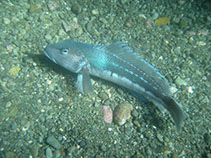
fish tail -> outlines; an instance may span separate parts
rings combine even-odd
[[[163,100],[167,106],[166,107],[166,108],[172,117],[175,123],[177,131],[181,131],[180,130],[183,125],[185,117],[183,111],[181,107],[181,105],[180,105],[174,100],[170,97],[166,96],[162,98],[164,99]]]

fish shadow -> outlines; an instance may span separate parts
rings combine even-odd
[[[35,62],[37,63],[48,72],[52,71],[52,70],[57,73],[61,75],[65,75],[65,76],[71,73],[71,72],[67,70],[59,65],[53,62],[44,55],[40,55],[42,54],[38,55],[32,55]],[[73,72],[72,74],[74,74]]]
[[[32,54],[31,57],[33,58],[34,62],[38,64],[41,68],[42,70],[43,68],[43,72],[48,73],[52,72],[52,71],[59,75],[64,76],[65,79],[69,90],[70,87],[70,89],[74,87],[75,85],[75,83],[77,79],[77,74],[74,73],[53,62],[44,55],[41,54],[35,55]],[[77,94],[77,89],[76,92]]]

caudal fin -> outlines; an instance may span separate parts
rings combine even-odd
[[[167,106],[166,107],[166,108],[172,117],[175,123],[177,131],[181,131],[180,130],[183,125],[185,117],[180,105],[170,97],[167,97],[167,96],[163,98],[163,100]]]

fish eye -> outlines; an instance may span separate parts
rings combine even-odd
[[[69,50],[70,49],[62,49],[61,52],[62,55],[64,55],[68,54]]]

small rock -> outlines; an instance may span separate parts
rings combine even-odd
[[[8,117],[14,117],[18,114],[19,110],[19,107],[16,105],[12,105],[8,108],[8,112],[4,114]]]
[[[39,147],[36,143],[32,148],[31,151],[32,156],[34,157],[38,157]]]
[[[12,67],[9,71],[10,75],[14,76],[18,76],[19,72],[21,69],[19,66],[16,66]]]
[[[184,29],[188,27],[188,25],[187,21],[183,20],[182,19],[179,23],[179,26]]]
[[[186,86],[187,84],[184,80],[179,77],[178,76],[176,80],[175,81],[175,82],[177,86],[182,86],[182,85]]]
[[[210,144],[211,137],[210,136],[208,133],[205,133],[204,136],[204,140],[206,144]]]
[[[107,150],[106,146],[104,144],[99,148],[104,152],[108,151]]]
[[[184,0],[180,0],[177,2],[179,5],[182,5],[186,2]]]
[[[49,1],[47,4],[49,10],[52,11],[56,10],[58,7],[58,3],[54,1]]]
[[[93,31],[93,26],[92,22],[89,21],[86,25],[86,28],[89,33]]]
[[[62,156],[60,150],[56,150],[54,153],[54,156],[52,157],[57,158],[61,158]]]
[[[146,28],[148,29],[152,28],[152,25],[150,21],[148,19],[145,23]]]
[[[53,37],[49,34],[47,34],[46,36],[45,34],[45,39],[50,41],[52,38]]]
[[[7,158],[15,158],[15,153],[13,152],[7,151],[9,152],[5,152],[4,157]]]
[[[51,136],[48,137],[46,142],[53,147],[57,149],[60,149],[62,146],[57,140],[55,137]]]
[[[177,54],[181,54],[181,47],[176,47],[174,50],[175,53]]]
[[[48,148],[46,150],[46,158],[52,158],[53,155],[51,150],[52,149]]]
[[[66,21],[62,21],[63,29],[64,27],[65,32],[67,32],[71,31],[72,28],[71,28],[70,24],[65,22]]]
[[[131,19],[127,19],[125,22],[125,26],[129,28],[133,26],[133,23]]]
[[[11,21],[9,21],[11,20],[7,18],[3,18],[4,22],[6,25],[10,24]]]
[[[93,9],[92,12],[93,15],[98,15],[99,13],[100,12],[96,9]]]
[[[131,116],[131,112],[133,108],[134,107],[130,104],[128,103],[124,103],[119,105],[115,108],[114,113],[114,123],[115,123],[119,125],[124,125],[126,122]]]
[[[205,42],[201,41],[200,41],[196,43],[197,45],[201,46],[205,46],[207,44]]]
[[[80,6],[81,5],[75,4],[73,4],[71,8],[71,11],[75,14],[77,15],[81,13],[82,9]]]
[[[170,17],[163,17],[156,19],[154,23],[158,26],[162,26],[168,24],[170,21]]]
[[[80,26],[78,24],[76,19],[75,21],[69,22],[62,21],[64,22],[62,22],[63,26],[65,32],[77,32],[78,34],[82,34],[83,32]]]
[[[100,91],[99,96],[102,100],[106,100],[110,98],[109,97],[105,92],[101,92]]]
[[[128,3],[128,0],[121,0],[121,3],[124,4]]]
[[[140,123],[136,120],[133,121],[133,122],[136,127],[141,127]]]
[[[139,112],[138,114],[137,110],[133,110],[132,113],[131,113],[134,118],[137,118],[139,116]]]
[[[41,4],[36,4],[38,5],[31,5],[28,11],[30,12],[28,13],[38,13],[42,11],[42,7]]]
[[[113,119],[113,112],[110,106],[103,106],[103,110],[104,120],[106,123],[112,123]]]
[[[153,14],[151,18],[153,20],[154,20],[158,19],[159,15],[157,12],[153,12]]]
[[[158,133],[157,136],[158,140],[161,142],[163,142],[163,136],[162,135]]]

